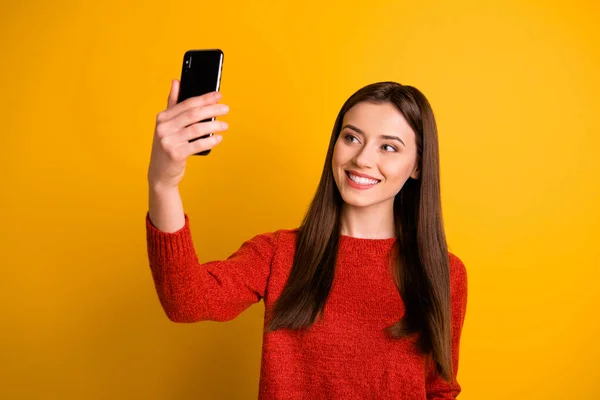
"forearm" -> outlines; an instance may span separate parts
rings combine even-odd
[[[176,232],[185,226],[185,220],[184,211],[181,196],[177,187],[168,189],[160,188],[149,183],[149,217],[153,225],[158,229],[164,232],[171,233]]]

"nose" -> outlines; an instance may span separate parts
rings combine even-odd
[[[371,149],[370,146],[365,145],[357,152],[352,160],[354,164],[358,167],[363,168],[368,168],[372,167],[375,163],[376,153],[375,149]]]

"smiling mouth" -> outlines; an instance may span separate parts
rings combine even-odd
[[[353,183],[359,186],[364,187],[370,187],[375,185],[380,182],[380,180],[369,178],[359,176],[355,175],[348,171],[345,171],[346,174],[349,180]]]

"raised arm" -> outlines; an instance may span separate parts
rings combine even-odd
[[[277,245],[277,233],[269,233],[258,235],[246,242],[226,260],[209,262],[200,264],[193,244],[188,216],[184,215],[185,224],[179,231],[168,233],[157,229],[147,214],[146,221],[148,258],[157,293],[161,304],[168,318],[175,322],[194,322],[207,320],[218,321],[227,321],[234,318],[251,305],[259,301],[264,295],[270,272],[271,264]]]
[[[218,103],[222,96],[218,93],[212,93],[187,99],[177,104],[180,83],[174,79],[171,86],[167,107],[157,115],[153,139],[150,163],[147,176],[149,188],[149,207],[146,217],[147,245],[149,261],[159,299],[166,313],[171,320],[179,322],[189,322],[205,320],[227,320],[233,318],[251,304],[258,301],[264,294],[276,242],[274,234],[260,235],[248,241],[234,254],[226,260],[200,264],[193,245],[188,218],[184,211],[178,187],[183,177],[188,157],[212,148],[221,141],[220,133],[228,128],[224,122],[210,119],[227,114],[228,106]],[[210,137],[204,137],[210,133],[215,133]]]

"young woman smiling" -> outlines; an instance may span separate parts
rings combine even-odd
[[[264,300],[265,313],[259,399],[453,399],[462,391],[457,379],[460,338],[466,310],[467,282],[466,269],[458,257],[447,250],[441,207],[437,129],[431,106],[418,89],[393,82],[378,82],[361,88],[345,102],[336,119],[317,192],[300,227],[259,234],[247,241],[227,259],[200,264],[192,240],[189,217],[183,211],[178,185],[183,177],[186,157],[218,145],[226,125],[218,121],[191,124],[228,113],[217,92],[175,104],[179,83],[174,80],[167,109],[158,114],[148,175],[149,187],[149,209],[146,216],[148,258],[158,296],[166,315],[174,322],[229,321],[256,302]],[[217,132],[212,137],[188,142],[209,132]]]

